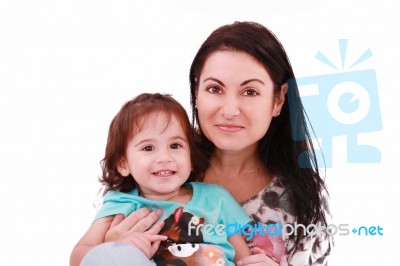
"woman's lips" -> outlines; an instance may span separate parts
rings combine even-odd
[[[216,127],[220,130],[225,132],[234,133],[232,132],[237,132],[243,129],[244,127],[239,125],[231,124],[217,124]]]

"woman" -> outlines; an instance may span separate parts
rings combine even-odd
[[[238,261],[237,265],[325,265],[332,246],[332,236],[323,232],[308,231],[305,227],[320,224],[326,226],[329,213],[324,182],[319,175],[317,163],[308,131],[304,112],[299,97],[291,97],[290,110],[287,96],[296,96],[298,92],[293,71],[282,45],[270,31],[260,24],[249,22],[238,22],[218,28],[210,35],[200,48],[193,61],[190,71],[191,98],[193,122],[199,133],[198,140],[204,152],[211,159],[202,176],[203,182],[219,184],[229,190],[233,196],[253,219],[255,225],[262,229],[258,234],[254,234],[249,243],[254,253]],[[161,213],[141,210],[124,219],[120,215],[116,217],[106,237],[109,241],[125,242],[133,231],[157,231],[163,223],[157,223],[149,229]],[[107,246],[100,250],[93,249],[92,256],[109,252],[118,254]],[[300,229],[290,235],[290,225],[304,225],[304,230]],[[298,138],[306,140],[298,142],[292,139],[292,131]],[[299,167],[300,158],[303,167]]]
[[[301,224],[306,226],[319,223],[326,226],[329,212],[324,194],[325,186],[318,173],[317,164],[300,99],[296,97],[291,97],[290,115],[288,98],[286,92],[291,95],[298,95],[294,73],[283,47],[273,34],[263,26],[257,23],[237,22],[222,27],[214,31],[201,46],[193,61],[190,71],[191,99],[194,126],[199,129],[200,141],[205,153],[211,158],[203,178],[203,182],[219,184],[226,187],[252,218],[256,224]],[[293,234],[283,242],[281,236],[270,235],[254,237],[251,242],[256,252],[264,253],[282,265],[324,265],[330,251],[332,238],[328,235],[307,235],[300,229],[297,236]],[[297,142],[292,139],[292,130],[296,130],[297,137],[308,141]],[[262,256],[245,258],[246,263],[257,260],[262,260]],[[299,158],[307,167],[299,167]],[[291,86],[287,87],[289,79]]]

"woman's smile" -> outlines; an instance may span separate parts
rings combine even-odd
[[[229,133],[233,133],[241,131],[244,127],[239,125],[233,124],[217,124],[215,125],[220,131]]]

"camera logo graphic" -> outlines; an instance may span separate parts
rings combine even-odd
[[[353,71],[349,70],[373,55],[369,48],[344,72],[315,76],[303,77],[288,81],[289,88],[288,93],[289,106],[292,128],[295,128],[295,122],[296,116],[295,111],[296,97],[300,97],[305,110],[312,126],[311,135],[314,131],[322,151],[316,150],[317,159],[319,163],[325,162],[325,167],[332,167],[333,151],[333,136],[347,136],[347,163],[379,163],[381,159],[381,154],[379,149],[370,145],[360,144],[358,141],[358,134],[377,131],[381,130],[382,126],[380,110],[376,74],[373,69]],[[347,46],[347,39],[339,39],[339,45],[341,56],[343,69],[344,69]],[[336,69],[339,69],[333,64],[321,52],[317,52],[316,59]],[[292,135],[295,141],[300,141],[304,140],[303,134],[298,134],[296,130],[292,130]],[[300,167],[308,167],[302,159],[303,153],[298,159]],[[293,90],[289,87],[297,85],[299,89],[299,95],[294,95]],[[319,149],[316,145],[315,149]]]

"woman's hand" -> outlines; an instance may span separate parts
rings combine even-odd
[[[266,255],[265,251],[257,247],[255,247],[254,246],[252,255],[247,256],[241,259],[237,262],[237,266],[279,266],[276,262]]]
[[[157,250],[161,241],[167,240],[167,237],[162,235],[157,235],[164,225],[164,221],[157,221],[163,212],[160,209],[154,212],[146,208],[143,208],[131,213],[131,214],[125,218],[123,214],[116,215],[113,220],[108,231],[105,234],[104,242],[122,242],[130,244],[138,248],[149,258],[151,258]]]
[[[147,232],[154,234],[160,233],[159,232],[165,223],[162,221],[156,222],[162,213],[161,209],[154,212],[146,208],[142,208],[133,212],[125,218],[123,214],[117,214],[114,218],[105,236],[105,242],[113,241],[116,242],[122,238],[129,236],[133,232],[138,232],[142,233]]]
[[[152,234],[148,232],[143,233],[137,232],[131,232],[129,235],[124,238],[119,239],[118,242],[128,243],[129,244],[141,250],[145,256],[149,259],[151,259],[157,250],[161,242],[166,240],[167,236],[162,235],[158,235]]]

